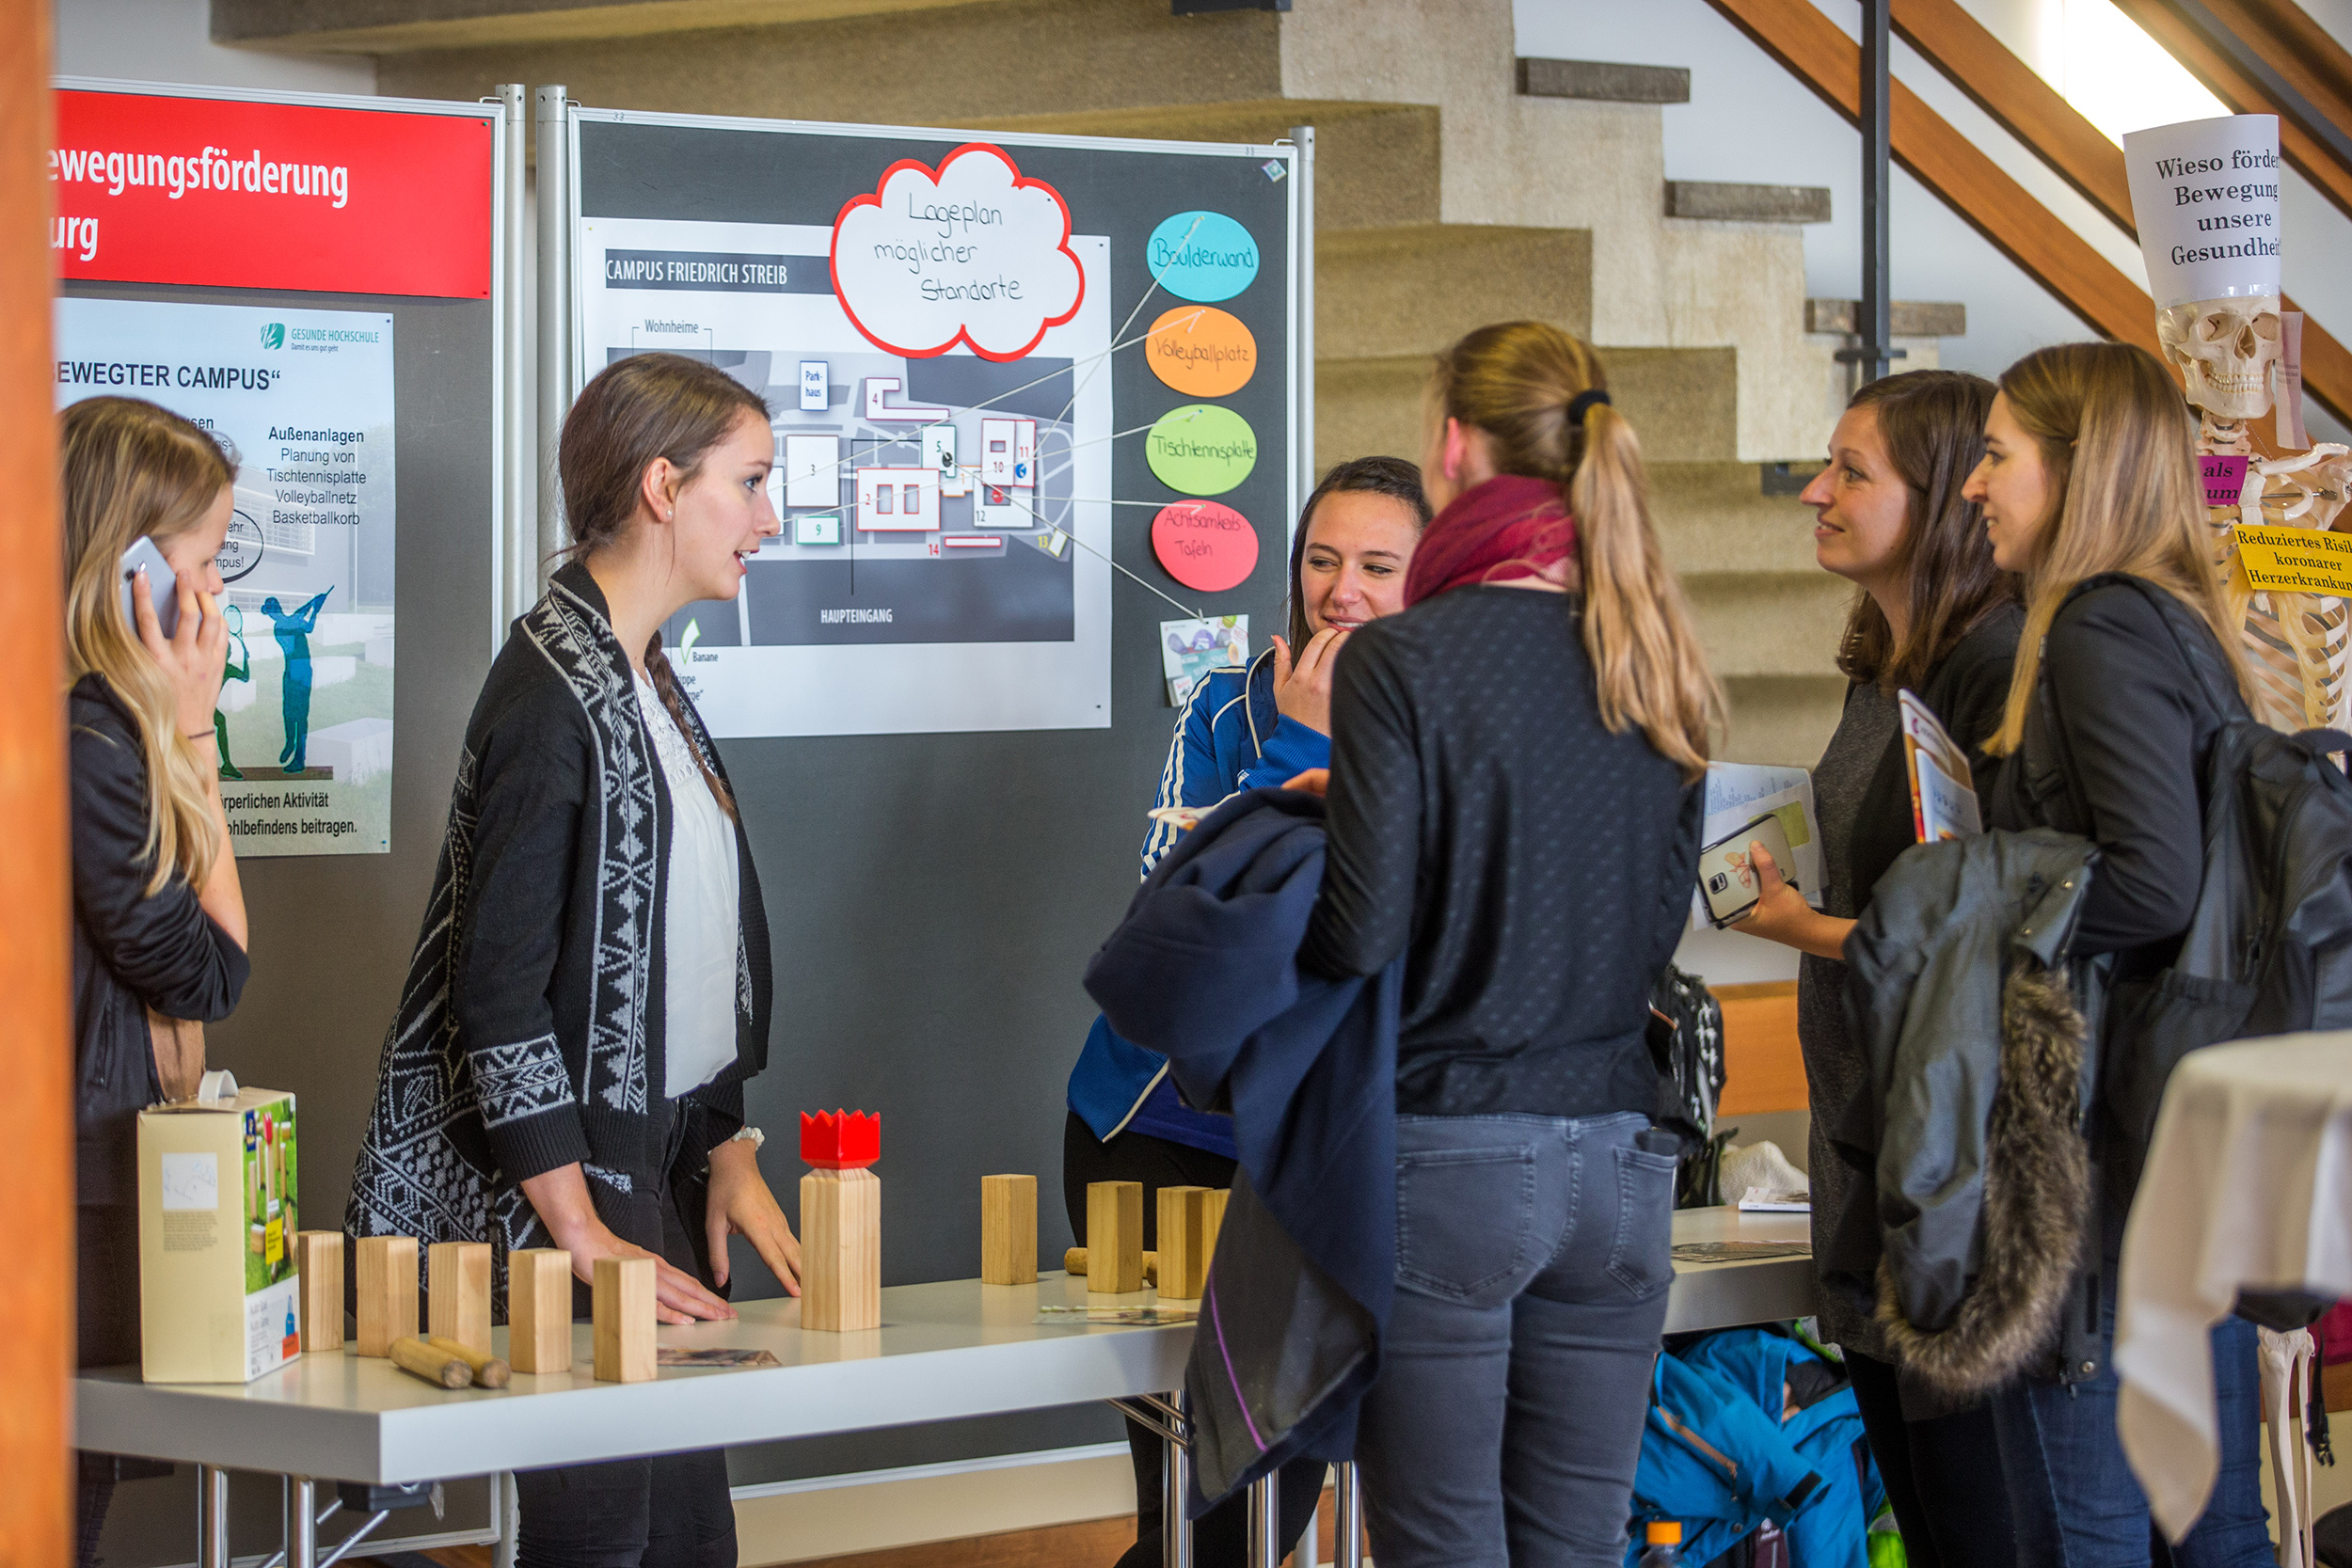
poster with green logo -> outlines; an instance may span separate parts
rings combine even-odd
[[[221,438],[236,467],[233,515],[218,564],[229,639],[227,668],[215,719],[223,793],[232,841],[239,857],[387,852],[393,758],[396,493],[393,319],[385,313],[74,298],[56,302],[57,406],[102,395],[147,399],[184,417]]]

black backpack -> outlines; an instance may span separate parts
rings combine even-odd
[[[1717,1173],[1724,1139],[1714,1130],[1716,1108],[1726,1079],[1721,1006],[1701,979],[1669,963],[1653,985],[1646,1039],[1660,1080],[1660,1105],[1655,1121],[1677,1133],[1683,1143],[1677,1174],[1677,1207],[1710,1206],[1721,1202]]]
[[[2100,1069],[2114,1124],[2145,1153],[2162,1093],[2174,1066],[2191,1051],[2233,1039],[2352,1025],[2352,784],[2330,755],[2352,751],[2352,736],[2328,728],[2287,734],[2265,725],[2248,711],[2208,627],[2172,594],[2137,578],[2112,573],[2084,580],[2073,593],[2116,582],[2132,585],[2158,610],[2210,705],[2224,716],[2203,771],[2202,879],[2191,922],[2171,965],[2152,976],[2119,981],[2107,994]],[[2064,731],[2052,722],[2052,736],[2062,747]],[[2075,805],[2087,825],[2089,815],[2077,792]],[[2046,673],[2039,695],[2051,703]]]

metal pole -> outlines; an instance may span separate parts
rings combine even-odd
[[[1861,47],[1860,119],[1863,157],[1863,238],[1860,317],[1855,325],[1861,336],[1860,379],[1865,385],[1887,374],[1891,360],[1890,230],[1891,166],[1889,150],[1891,80],[1891,0],[1864,0]]]
[[[1188,1426],[1180,1426],[1177,1435],[1164,1438],[1163,1568],[1192,1568],[1194,1527],[1186,1513],[1191,1477]],[[1179,1390],[1170,1396],[1170,1402],[1182,1412],[1185,1396]]]
[[[310,1478],[291,1476],[287,1478],[285,1514],[286,1568],[316,1568],[315,1483]]]
[[[560,488],[555,480],[555,459],[562,423],[570,404],[570,185],[565,87],[555,85],[536,87],[533,97],[537,170],[536,200],[537,274],[537,417],[535,472],[538,494],[535,563],[532,593],[535,599],[564,544]]]
[[[1335,1465],[1334,1496],[1335,1511],[1333,1560],[1336,1568],[1357,1568],[1363,1557],[1362,1524],[1359,1493],[1359,1473],[1356,1464],[1351,1461]]]
[[[505,83],[497,89],[502,111],[504,198],[499,330],[502,381],[500,390],[501,524],[495,548],[492,649],[499,648],[509,624],[535,600],[536,583],[532,565],[537,526],[531,511],[531,475],[536,456],[524,379],[526,269],[530,103],[526,85]]]
[[[1251,1482],[1248,1488],[1245,1560],[1249,1568],[1279,1568],[1281,1556],[1279,1541],[1279,1472],[1278,1468]]]
[[[1292,506],[1291,527],[1297,527],[1296,509],[1312,491],[1318,476],[1315,453],[1315,220],[1314,189],[1315,129],[1312,125],[1293,126],[1288,133],[1296,149],[1293,177],[1299,182],[1295,198],[1298,213],[1297,266],[1298,284],[1295,338],[1296,362],[1297,411],[1295,430],[1299,451],[1294,454],[1297,481]]]
[[[228,1471],[214,1465],[198,1465],[199,1534],[199,1568],[230,1568],[229,1504]]]

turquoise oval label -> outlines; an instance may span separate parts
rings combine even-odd
[[[1254,432],[1244,417],[1223,406],[1196,404],[1178,407],[1162,416],[1146,434],[1147,461],[1154,475],[1171,489],[1198,497],[1217,496],[1234,488],[1248,477],[1258,457]]]
[[[1153,230],[1147,243],[1147,268],[1164,290],[1177,297],[1197,303],[1214,303],[1233,297],[1248,287],[1259,271],[1259,249],[1252,236],[1240,223],[1219,213],[1191,210],[1168,217]]]

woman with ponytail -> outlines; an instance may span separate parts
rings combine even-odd
[[[493,1243],[495,1288],[502,1300],[511,1249],[549,1246],[569,1251],[580,1316],[597,1258],[654,1257],[660,1321],[727,1320],[728,1237],[741,1234],[788,1291],[797,1291],[798,1244],[757,1165],[758,1130],[744,1126],[742,1085],[766,1061],[771,1012],[770,951],[757,879],[718,753],[663,655],[660,627],[691,603],[736,597],[751,553],[781,526],[766,496],[773,442],[765,403],[718,369],[674,355],[641,355],[610,366],[585,387],[564,423],[558,464],[572,546],[543,599],[516,624],[469,721],[445,843],[401,1008],[390,1029],[345,1223],[350,1232]],[[714,1449],[518,1474],[520,1568],[733,1568],[737,1548],[723,1451]]]
[[[1327,869],[1299,961],[1329,976],[1371,974],[1406,955],[1398,1049],[1398,1290],[1358,1438],[1375,1554],[1385,1568],[1517,1562],[1618,1564],[1668,1285],[1676,1139],[1649,1125],[1659,1082],[1645,1042],[1650,988],[1674,951],[1693,887],[1706,761],[1721,702],[1650,523],[1640,448],[1590,347],[1548,325],[1521,321],[1475,330],[1439,357],[1430,388],[1425,484],[1437,513],[1410,563],[1404,613],[1359,628],[1340,655],[1334,680]]]
[[[2007,758],[1987,816],[1994,829],[2053,828],[2091,838],[2100,849],[2071,951],[2106,965],[2110,1001],[2098,1089],[2085,1117],[2098,1202],[2084,1221],[2075,1288],[2050,1354],[1992,1397],[2020,1563],[2084,1568],[2136,1568],[2152,1560],[2150,1511],[2121,1449],[2112,1349],[2120,1239],[2137,1179],[2137,1136],[2108,1104],[2109,1074],[2136,1049],[2122,990],[2168,966],[2201,892],[2204,765],[2223,722],[2247,715],[2248,676],[2218,579],[2194,452],[2197,420],[2162,362],[2136,346],[2106,342],[2061,345],[2029,354],[2002,375],[1986,421],[1986,451],[1964,493],[1981,508],[1996,565],[2025,578],[2026,618],[2001,726],[1986,749]],[[2207,1513],[2169,1559],[2201,1568],[2269,1562],[2255,1446],[2256,1339],[2250,1324],[2233,1319],[2214,1332],[2224,1456]]]
[[[140,1357],[136,1161],[136,1113],[158,1101],[193,1096],[203,1068],[201,1024],[228,1017],[248,974],[246,916],[219,788],[214,712],[229,644],[215,560],[231,521],[233,465],[214,437],[187,420],[144,400],[98,396],[73,404],[62,417],[70,742],[77,1114],[78,1365],[135,1363]],[[173,573],[178,622],[170,637],[161,632],[153,584],[143,568],[132,582],[132,615],[124,615],[121,557],[141,537],[151,540]],[[88,1568],[114,1486],[111,1456],[82,1456],[78,1512],[79,1561]]]

